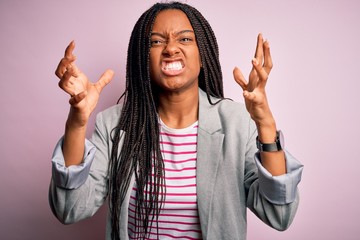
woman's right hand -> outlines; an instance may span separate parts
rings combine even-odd
[[[75,47],[74,41],[72,41],[65,50],[64,58],[62,58],[55,72],[56,76],[60,78],[59,87],[69,94],[70,98],[69,102],[71,106],[67,122],[67,127],[74,128],[80,128],[85,127],[91,114],[96,106],[102,89],[112,80],[114,73],[112,70],[106,70],[102,75],[99,80],[95,83],[90,82],[85,74],[81,72],[75,63],[76,57],[72,54]]]

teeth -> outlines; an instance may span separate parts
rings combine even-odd
[[[178,61],[176,62],[167,63],[164,68],[166,69],[164,70],[178,70],[182,69],[182,64]]]

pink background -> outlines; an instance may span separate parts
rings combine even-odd
[[[249,213],[248,239],[290,239],[294,240],[313,239],[335,240],[342,239],[359,239],[360,231],[359,153],[360,115],[359,72],[360,60],[360,2],[355,0],[251,1],[227,0],[218,1],[198,0],[186,1],[199,9],[212,25],[218,39],[224,76],[226,96],[242,102],[241,90],[232,79],[232,69],[236,65],[242,68],[247,75],[254,50],[257,32],[261,32],[270,40],[274,65],[268,84],[269,100],[279,128],[284,131],[288,148],[305,166],[302,183],[300,183],[301,201],[297,216],[287,232],[278,232],[264,225]],[[0,181],[0,239],[103,239],[105,228],[105,207],[91,219],[69,226],[64,226],[55,219],[49,208],[47,194],[51,171],[50,160],[53,148],[63,131],[68,109],[68,96],[59,89],[54,72],[66,46],[74,38],[77,44],[75,53],[78,57],[78,65],[91,79],[96,80],[107,67],[116,71],[115,80],[104,91],[97,112],[113,104],[124,90],[124,82],[126,51],[131,29],[141,13],[155,2],[155,1],[75,0],[50,1],[46,0],[0,0],[0,58],[1,120],[0,150],[1,154]]]

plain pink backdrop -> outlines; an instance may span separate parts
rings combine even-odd
[[[264,0],[230,1],[189,0],[188,3],[199,9],[212,25],[219,42],[226,96],[242,102],[242,91],[232,79],[232,70],[235,65],[239,66],[247,75],[255,46],[257,33],[262,32],[270,42],[274,64],[267,88],[270,103],[279,128],[285,133],[287,149],[305,165],[302,181],[299,186],[301,201],[298,213],[291,227],[286,232],[278,232],[266,226],[249,212],[248,219],[248,240],[259,239],[300,240],[307,239],[346,240],[359,239],[360,233],[359,152],[360,116],[359,105],[360,27],[360,1],[341,0],[268,1]],[[74,0],[51,1],[47,0],[0,0],[0,58],[1,120],[0,148],[1,156],[0,179],[0,239],[104,239],[106,208],[102,208],[93,218],[70,226],[64,226],[55,219],[49,207],[47,194],[51,173],[50,161],[54,145],[62,134],[68,109],[68,96],[59,89],[54,72],[66,46],[74,38],[77,45],[75,53],[78,57],[78,65],[91,79],[96,80],[106,68],[111,68],[117,73],[114,80],[104,91],[96,112],[114,104],[124,89],[125,64],[127,45],[132,27],[142,12],[156,1]]]

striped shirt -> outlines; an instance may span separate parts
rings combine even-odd
[[[158,223],[159,236],[157,234],[156,223],[154,222],[150,231],[150,235],[148,239],[201,239],[201,235],[200,224],[197,206],[196,183],[196,173],[197,139],[198,121],[186,128],[182,129],[174,129],[167,127],[160,119],[160,148],[163,157],[165,168],[166,195],[165,202],[159,216]],[[136,190],[136,184],[135,182],[131,194],[128,212],[129,216],[128,227],[130,239],[138,239],[135,227],[135,212]]]

